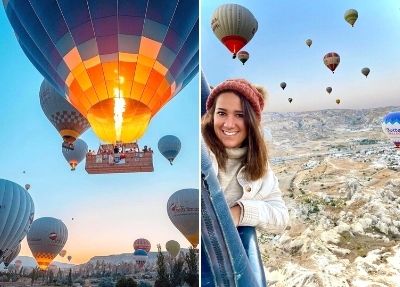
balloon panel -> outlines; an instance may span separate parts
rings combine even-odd
[[[143,135],[149,120],[174,96],[184,87],[197,72],[198,62],[198,6],[196,1],[122,1],[60,1],[50,0],[44,5],[42,1],[10,0],[5,6],[8,17],[18,37],[21,47],[35,66],[60,92],[64,92],[74,107],[89,120],[91,126],[100,139],[107,142],[124,141],[132,141]],[[147,108],[145,118],[138,125],[128,115],[139,106],[135,102],[139,102]],[[105,115],[102,121],[97,120],[99,115],[99,104]],[[114,128],[106,134],[101,132],[110,126]],[[121,127],[128,130],[120,134],[117,130]],[[109,100],[124,98],[124,102]]]

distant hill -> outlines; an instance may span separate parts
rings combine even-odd
[[[331,109],[315,111],[278,113],[274,112],[264,113],[263,125],[270,134],[276,139],[288,139],[288,134],[290,139],[294,140],[298,139],[302,141],[307,140],[314,140],[327,139],[332,135],[332,131],[339,131],[342,129],[349,131],[353,131],[365,129],[380,129],[382,120],[387,113],[393,111],[399,111],[400,107],[385,107],[366,109],[355,110],[351,109]],[[384,137],[383,132],[381,137]]]
[[[90,259],[87,263],[90,263],[95,264],[97,260],[98,261],[100,262],[104,261],[104,263],[118,264],[126,262],[132,262],[133,260],[133,254],[131,253],[122,253],[124,254],[113,255],[99,256],[95,256]],[[148,254],[148,260],[146,260],[150,263],[155,263],[157,259],[157,256],[158,252],[154,252],[150,251]],[[182,251],[185,255],[188,251],[188,249],[181,249],[181,253]],[[167,255],[167,252],[163,252],[164,255]]]
[[[10,264],[12,264],[17,260],[21,260],[24,267],[28,267],[35,268],[37,265],[36,261],[33,257],[25,256],[17,256],[17,258]],[[54,264],[60,268],[63,269],[68,269],[75,266],[74,264],[63,263],[55,261],[53,261],[52,264]],[[4,268],[4,264],[0,264],[0,270]]]

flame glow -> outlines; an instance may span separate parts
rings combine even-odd
[[[123,113],[125,112],[125,108],[126,104],[125,100],[123,97],[122,93],[119,88],[114,88],[114,115],[115,129],[117,142],[121,139],[121,135],[123,119]]]

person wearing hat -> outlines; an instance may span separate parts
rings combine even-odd
[[[209,150],[211,159],[226,200],[230,209],[233,220],[236,226],[253,226],[274,233],[282,232],[288,223],[289,217],[287,208],[282,198],[278,180],[272,170],[268,161],[267,147],[262,133],[261,118],[265,100],[267,94],[264,88],[256,86],[244,79],[231,79],[223,82],[213,88],[206,101],[206,113],[202,116],[201,130],[203,138]]]

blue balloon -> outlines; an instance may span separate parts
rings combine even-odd
[[[171,165],[173,161],[178,154],[181,148],[181,144],[180,140],[176,136],[170,135],[166,135],[159,140],[158,144],[158,148],[160,152],[164,157],[168,159]]]

